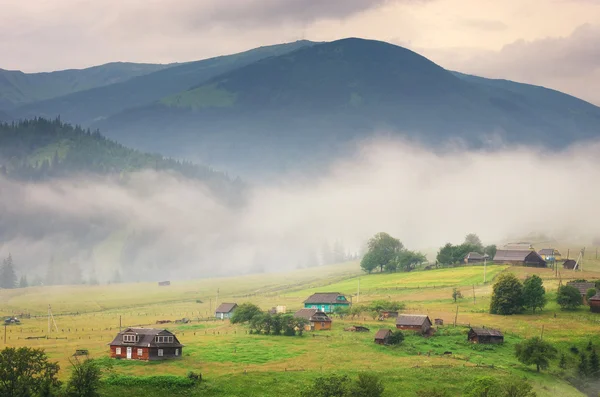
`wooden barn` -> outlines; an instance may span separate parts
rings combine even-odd
[[[600,313],[600,293],[597,293],[597,294],[590,298],[589,300],[589,304],[591,312],[598,313]]]
[[[396,321],[396,328],[402,330],[410,330],[424,334],[428,333],[432,327],[432,323],[427,315],[407,315],[403,314],[398,317]]]
[[[576,261],[571,259],[568,259],[564,261],[562,266],[563,266],[564,269],[572,270],[575,269],[576,263]]]
[[[464,261],[465,264],[478,263],[480,263],[484,262],[484,255],[476,252],[470,252],[465,256]]]
[[[389,329],[380,329],[376,334],[374,340],[375,344],[385,345],[389,344],[389,339],[393,332]]]
[[[527,249],[504,249],[500,250],[497,250],[496,254],[493,259],[493,262],[499,264],[509,264],[533,267],[547,267],[546,261],[535,251]]]
[[[332,320],[322,311],[315,309],[299,309],[294,315],[294,317],[307,319],[309,322],[305,329],[308,331],[331,330],[332,326]]]
[[[118,359],[130,359],[150,361],[180,358],[182,355],[182,348],[184,347],[173,333],[164,329],[138,328],[129,328],[119,333],[110,344],[110,357]]]
[[[491,329],[487,328],[471,328],[468,333],[468,341],[473,343],[484,344],[500,344],[504,342],[504,337],[502,333],[498,330]]]
[[[170,286],[170,281],[160,281],[162,282],[158,282],[158,286]]]
[[[215,311],[215,317],[219,319],[230,319],[238,305],[235,303],[222,303]]]

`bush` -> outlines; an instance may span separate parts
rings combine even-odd
[[[353,397],[381,397],[383,394],[385,388],[384,387],[381,378],[375,374],[367,373],[359,373],[358,378],[351,387],[350,394]]]
[[[401,330],[396,330],[390,335],[388,343],[391,345],[396,345],[400,344],[404,341],[405,337]]]
[[[111,386],[119,386],[137,388],[147,388],[145,387],[154,388],[187,388],[195,386],[196,382],[193,380],[187,377],[171,375],[149,376],[137,376],[113,375],[105,379],[104,383]]]
[[[81,362],[77,360],[72,361],[72,373],[67,385],[66,396],[71,397],[95,397],[99,396],[101,369],[99,365],[92,359],[86,359],[85,361]]]

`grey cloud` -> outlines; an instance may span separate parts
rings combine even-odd
[[[450,48],[442,50],[419,49],[446,68],[493,78],[504,78],[554,88],[575,95],[600,105],[600,92],[595,88],[600,86],[600,29],[598,25],[585,24],[579,27],[566,37],[552,37],[531,41],[520,40],[507,45],[497,52],[472,49]]]

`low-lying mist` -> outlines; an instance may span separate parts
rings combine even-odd
[[[365,143],[356,155],[337,161],[318,178],[301,177],[301,173],[282,175],[279,182],[251,185],[244,207],[233,208],[220,204],[201,183],[167,174],[149,171],[133,174],[126,183],[114,179],[83,175],[45,183],[23,183],[0,178],[0,256],[13,255],[19,273],[46,280],[48,271],[67,274],[55,283],[68,282],[73,264],[80,268],[84,279],[95,274],[100,281],[110,280],[118,269],[124,280],[135,281],[210,276],[291,269],[319,264],[323,246],[337,244],[350,254],[359,253],[369,237],[378,232],[385,231],[398,238],[410,249],[431,249],[449,242],[460,243],[467,233],[476,232],[486,244],[490,244],[536,232],[562,239],[589,241],[600,234],[597,177],[600,173],[599,145],[571,147],[558,154],[531,147],[516,147],[490,152],[469,152],[454,148],[440,153],[400,141],[378,139]]]

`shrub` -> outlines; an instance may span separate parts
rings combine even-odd
[[[154,388],[188,388],[193,386],[197,383],[195,381],[187,377],[171,375],[149,376],[137,376],[115,375],[111,375],[103,381],[108,385],[113,386],[119,386],[137,388],[147,387]]]
[[[351,387],[350,394],[353,397],[382,397],[384,390],[383,382],[378,375],[370,373],[359,373],[358,378]]]
[[[401,344],[404,340],[405,337],[401,330],[396,330],[390,335],[388,343],[392,345],[396,345]]]

